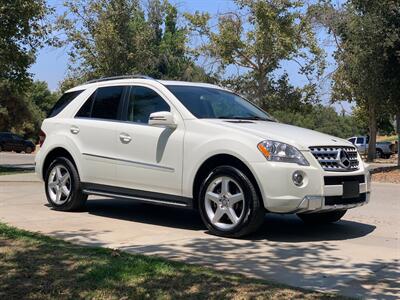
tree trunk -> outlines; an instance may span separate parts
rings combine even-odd
[[[369,118],[369,140],[368,149],[367,162],[373,162],[376,155],[376,144],[377,126],[376,113],[375,109],[375,105],[370,103],[368,110]]]
[[[266,101],[265,102],[266,96],[266,82],[265,78],[266,76],[263,72],[259,72],[261,73],[257,74],[256,78],[258,86],[257,91],[257,96],[259,104],[262,109],[266,110],[268,109]]]
[[[400,168],[400,109],[397,110],[396,119],[397,135],[398,135],[397,144],[397,153],[398,157],[397,162],[397,164]]]

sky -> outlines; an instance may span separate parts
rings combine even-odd
[[[46,81],[50,89],[54,91],[58,88],[59,84],[67,74],[68,62],[68,56],[65,48],[56,48],[47,46],[39,51],[37,59],[34,65],[30,68],[30,72],[34,75],[34,80],[39,80]],[[234,10],[235,6],[232,0],[171,0],[172,3],[176,4],[180,12],[193,12],[198,11],[207,12],[213,15],[223,12]],[[332,54],[335,49],[329,41],[329,37],[324,31],[318,32],[318,37],[327,55],[327,64],[326,75],[334,69],[335,65]],[[298,68],[296,64],[289,62],[283,62],[282,67],[288,72],[291,83],[297,86],[303,86],[306,82],[306,78],[298,74]],[[63,4],[63,0],[48,0],[48,4],[56,9],[56,14],[62,14],[65,10]],[[330,82],[326,81],[322,88],[322,98],[324,103],[328,105],[330,92]],[[348,103],[344,103],[343,106],[347,112],[351,112],[351,107]],[[335,105],[337,110],[341,109],[341,105]]]

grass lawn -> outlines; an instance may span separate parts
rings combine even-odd
[[[143,299],[249,299],[339,299],[338,296],[302,290],[212,270],[207,268],[168,261],[160,258],[129,254],[109,249],[78,246],[73,244],[41,235],[16,229],[0,223],[0,299]]]
[[[0,175],[7,175],[21,173],[25,173],[34,172],[33,170],[29,170],[20,168],[12,168],[8,167],[0,166]]]

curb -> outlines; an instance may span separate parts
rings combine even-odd
[[[400,168],[399,166],[380,166],[382,167],[378,167],[370,168],[369,170],[371,174],[379,173],[384,172],[386,172],[398,169]]]

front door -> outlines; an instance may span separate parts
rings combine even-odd
[[[127,188],[144,191],[177,195],[181,195],[181,188],[183,157],[183,148],[184,124],[179,113],[156,91],[148,87],[140,86],[132,86],[126,102],[124,111],[126,122],[118,125],[117,140],[117,152],[118,157],[117,176],[121,186]],[[157,127],[148,125],[149,114],[159,111],[171,111],[177,124],[177,128],[161,127]]]

